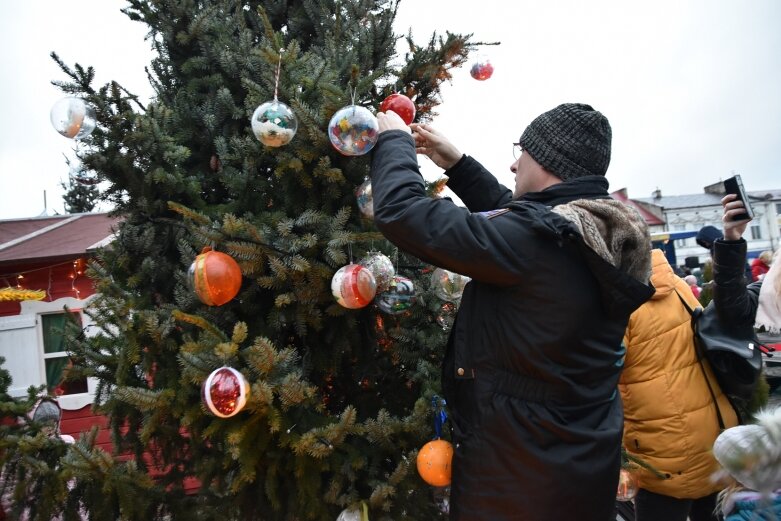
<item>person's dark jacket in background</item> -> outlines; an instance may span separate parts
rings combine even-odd
[[[620,463],[623,410],[616,390],[624,352],[621,343],[629,315],[654,293],[652,288],[602,259],[586,245],[573,223],[550,209],[583,198],[626,212],[607,192],[608,182],[603,176],[585,176],[512,201],[510,192],[476,161],[465,155],[448,173],[450,186],[468,208],[426,196],[412,138],[401,130],[382,132],[374,151],[372,184],[376,225],[390,241],[421,260],[471,277],[450,335],[443,368],[443,386],[453,425],[454,456],[450,519],[461,521],[554,520],[607,521],[612,517]],[[646,261],[645,282],[648,278],[650,238],[625,245],[626,262]],[[618,234],[633,216],[625,214],[623,222],[612,222],[603,229]]]

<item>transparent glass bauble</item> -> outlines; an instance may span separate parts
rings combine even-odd
[[[50,112],[50,120],[56,131],[67,138],[76,139],[82,139],[90,135],[96,127],[96,116],[94,108],[83,100],[75,97],[65,97],[56,102],[53,106]]]
[[[356,509],[344,509],[339,515],[336,519],[336,521],[361,521],[361,514],[360,510]]]
[[[331,143],[336,150],[347,156],[359,156],[368,153],[374,146],[378,138],[378,124],[377,119],[372,112],[362,106],[351,105],[341,109],[334,114],[328,125],[328,134]]]
[[[473,78],[479,81],[483,81],[489,79],[492,75],[494,71],[494,68],[489,59],[484,56],[479,56],[475,62],[471,65],[470,74]]]
[[[283,103],[277,100],[266,102],[257,107],[252,116],[251,122],[252,130],[256,138],[263,144],[270,147],[279,147],[287,144],[292,140],[296,133],[298,125],[297,117],[290,107]]]
[[[441,305],[440,311],[436,317],[437,324],[441,327],[443,331],[449,331],[452,327],[454,322],[457,309],[454,303],[450,302],[446,302]]]
[[[362,184],[356,189],[355,194],[359,210],[362,216],[369,219],[373,219],[374,213],[372,190],[371,182],[369,178],[366,178]]]
[[[371,272],[374,277],[376,284],[377,293],[384,291],[388,288],[392,281],[395,274],[395,269],[391,260],[387,256],[380,252],[374,251],[370,251],[363,258],[358,261],[359,264],[367,268]]]
[[[462,275],[440,268],[436,268],[432,273],[431,286],[436,296],[442,300],[449,302],[458,302],[461,298],[466,284],[471,280],[469,277]]]
[[[387,290],[377,294],[375,298],[375,302],[379,309],[385,313],[393,315],[403,313],[412,307],[416,300],[416,294],[413,282],[409,279],[398,275],[393,277],[392,281]]]
[[[621,469],[620,472],[619,480],[616,498],[617,501],[630,501],[636,497],[638,490],[638,486],[637,481],[633,474],[626,469]]]
[[[364,307],[370,303],[375,296],[376,292],[376,282],[371,272],[365,267],[358,264],[349,264],[339,269],[334,275],[331,282],[331,287],[332,293],[338,304],[349,309],[355,309]]]

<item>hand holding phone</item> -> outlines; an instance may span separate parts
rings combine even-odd
[[[739,221],[750,220],[754,218],[754,212],[743,185],[741,175],[737,174],[723,181],[726,193],[731,194],[736,194],[743,204],[746,212],[737,215],[732,218],[733,221]]]

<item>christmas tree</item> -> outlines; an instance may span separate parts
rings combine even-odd
[[[95,409],[108,417],[117,454],[111,457],[94,448],[88,435],[71,447],[62,462],[63,478],[70,479],[70,514],[75,500],[83,511],[113,519],[228,519],[311,520],[358,519],[366,513],[371,520],[432,519],[442,515],[435,490],[417,476],[415,454],[432,436],[440,364],[453,303],[435,297],[430,284],[432,267],[394,251],[359,208],[355,193],[368,176],[369,156],[340,154],[329,141],[328,123],[338,110],[354,105],[376,112],[383,98],[397,91],[414,100],[418,121],[430,119],[450,70],[463,64],[474,45],[468,35],[434,35],[422,46],[407,35],[408,52],[397,57],[393,24],[399,3],[385,0],[345,0],[341,1],[131,0],[124,13],[147,26],[157,56],[148,71],[156,96],[147,106],[117,83],[93,87],[93,69],[69,65],[52,54],[70,80],[58,83],[65,93],[83,98],[96,109],[97,126],[78,155],[83,167],[106,188],[100,195],[124,218],[115,240],[91,266],[100,291],[90,313],[103,332],[88,338],[73,330],[71,376],[97,378]],[[417,303],[402,313],[386,313],[373,304],[351,310],[334,301],[331,280],[339,268],[379,252],[416,285]],[[249,390],[243,410],[222,417],[204,403],[200,388],[214,371],[224,366],[243,374]],[[241,267],[236,296],[219,306],[201,292],[220,293],[221,288],[199,279],[203,265],[192,265],[204,247],[229,255]],[[285,104],[295,115],[298,129],[291,141],[285,132],[264,146],[254,134],[250,121],[257,107],[267,102]]]
[[[97,186],[97,179],[81,169],[80,168],[72,167],[69,174],[68,183],[61,182],[61,187],[66,191],[63,195],[64,207],[65,211],[70,214],[91,212],[95,209],[100,194]]]

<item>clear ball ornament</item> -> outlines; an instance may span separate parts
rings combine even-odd
[[[337,518],[336,521],[362,521],[360,510],[356,509],[349,509],[349,508],[342,511]]]
[[[96,117],[94,108],[83,100],[75,97],[65,97],[56,102],[53,106],[50,112],[50,120],[56,131],[67,138],[76,139],[82,139],[90,135],[96,127]]]
[[[445,331],[449,331],[452,327],[455,319],[456,311],[456,307],[454,303],[446,302],[441,305],[440,311],[436,318],[437,324]]]
[[[377,293],[387,290],[393,280],[395,273],[395,269],[393,263],[387,256],[380,252],[374,251],[370,251],[363,258],[358,261],[359,264],[367,268],[372,274],[375,280]]]
[[[409,278],[398,276],[394,276],[389,288],[376,296],[375,301],[379,309],[385,313],[393,315],[405,312],[415,304],[417,298],[413,282]]]
[[[458,302],[461,298],[466,284],[471,280],[469,277],[462,275],[440,268],[436,268],[432,273],[431,286],[436,296],[442,300],[449,302]]]
[[[370,303],[375,296],[376,292],[376,282],[371,272],[365,267],[359,264],[349,264],[339,269],[334,275],[331,282],[331,287],[332,293],[338,304],[349,309],[355,309],[364,307]]]
[[[362,184],[356,189],[355,193],[358,206],[360,212],[363,217],[370,219],[374,219],[374,213],[372,189],[370,178],[366,178]]]
[[[616,498],[617,501],[630,501],[636,497],[638,490],[638,485],[636,479],[632,473],[626,469],[621,469],[620,472],[619,480]]]
[[[482,81],[489,79],[492,75],[494,71],[494,68],[489,59],[484,56],[479,56],[475,62],[472,65],[470,69],[470,74],[475,80]]]
[[[232,367],[224,366],[212,372],[203,383],[201,389],[201,395],[202,401],[210,413],[221,418],[232,417],[241,411],[245,406],[250,394],[250,387],[249,383],[242,373]]]
[[[445,486],[443,487],[432,487],[432,496],[435,504],[441,513],[448,515],[450,511],[450,486]]]
[[[347,156],[358,156],[366,154],[373,148],[377,141],[379,133],[377,118],[366,108],[355,105],[351,105],[338,110],[331,119],[328,126],[328,134],[331,143],[336,150]]]
[[[298,125],[297,118],[291,108],[285,104],[275,99],[275,100],[264,103],[257,107],[252,116],[251,121],[252,130],[256,138],[263,144],[270,147],[279,147],[288,144],[293,138],[296,133]]]

